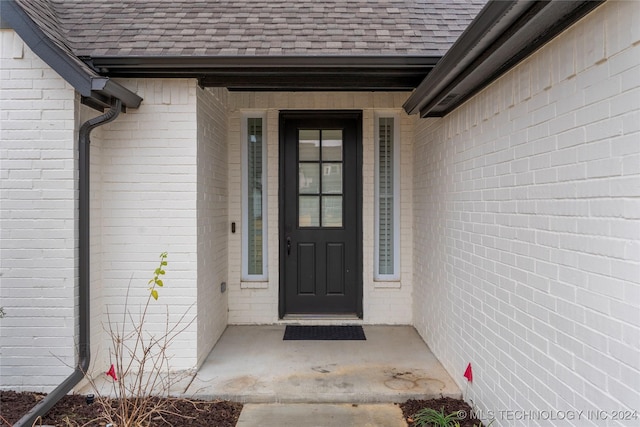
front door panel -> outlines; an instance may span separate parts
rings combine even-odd
[[[281,191],[281,264],[280,317],[289,314],[361,314],[362,281],[361,276],[360,178],[361,174],[360,148],[361,113],[301,112],[281,113],[280,169]]]

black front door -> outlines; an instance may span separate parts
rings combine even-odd
[[[279,314],[281,318],[288,314],[354,314],[362,317],[362,304],[361,191],[361,112],[317,112],[282,112],[280,118],[280,304]]]

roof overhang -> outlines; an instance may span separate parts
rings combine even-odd
[[[442,117],[452,111],[561,32],[603,2],[603,0],[557,1],[508,0],[491,0],[483,9],[429,75],[420,84],[403,106],[409,114],[420,113],[420,117]]]
[[[359,56],[352,57],[338,56],[329,57],[319,56],[266,56],[164,57],[92,57],[83,59],[102,74],[115,77],[197,78],[201,86],[225,87],[231,90],[278,91],[303,90],[347,90],[362,91],[367,90],[412,91],[434,67],[441,57]]]
[[[45,34],[42,30],[14,0],[0,0],[0,15],[2,19],[1,28],[12,28],[30,48],[33,52],[37,55],[78,91],[83,98],[83,102],[97,109],[109,108],[111,97],[117,97],[122,101],[123,107],[138,108],[141,102],[142,98],[117,83],[99,75],[92,70],[71,53],[66,51]]]

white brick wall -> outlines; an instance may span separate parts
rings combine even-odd
[[[135,313],[148,296],[147,283],[158,264],[158,255],[164,251],[168,252],[167,272],[158,302],[152,303],[147,328],[149,332],[159,333],[164,330],[165,316],[168,310],[171,322],[176,322],[183,313],[189,311],[188,320],[195,318],[196,312],[198,263],[197,214],[197,101],[195,80],[140,79],[121,81],[124,85],[145,99],[138,110],[129,110],[115,121],[101,127],[102,213],[101,227],[102,275],[102,294],[105,313],[109,311],[113,319],[120,320],[127,287],[131,281],[129,309]],[[178,338],[170,350],[172,369],[189,369],[197,366],[197,322],[193,322]],[[106,336],[103,345],[105,353],[111,344]]]
[[[92,313],[93,348],[95,372],[104,371],[109,364],[110,337],[104,330],[107,310],[115,323],[120,320],[126,289],[131,279],[130,303],[129,310],[135,312],[148,295],[147,282],[158,262],[158,255],[163,251],[169,252],[167,273],[158,303],[152,303],[147,331],[158,334],[162,333],[167,309],[173,322],[188,310],[186,321],[195,320],[171,347],[171,369],[192,369],[202,363],[226,326],[227,316],[226,294],[220,294],[220,283],[226,281],[227,263],[225,251],[227,241],[226,90],[200,90],[193,80],[124,80],[122,83],[145,98],[139,110],[130,110],[115,121],[97,129],[92,135],[92,298],[95,302]]]
[[[103,372],[110,363],[110,339],[105,331],[108,311],[114,323],[120,320],[127,286],[131,282],[129,310],[135,313],[148,294],[147,283],[162,251],[169,251],[167,275],[158,303],[152,305],[146,330],[156,334],[163,331],[166,309],[174,322],[189,309],[188,319],[199,318],[182,333],[171,350],[173,369],[190,369],[202,362],[227,324],[226,294],[220,294],[220,282],[226,281],[227,263],[225,252],[227,241],[226,92],[222,90],[198,90],[195,80],[131,80],[122,82],[145,98],[142,106],[93,131],[91,153],[91,269],[92,371]],[[12,31],[2,31],[2,175],[1,304],[7,313],[1,326],[2,386],[17,389],[49,391],[69,374],[75,364],[76,308],[76,144],[78,127],[87,119],[100,113],[80,105],[74,90],[31,53]]]
[[[278,161],[278,122],[280,110],[295,109],[363,109],[363,217],[364,243],[363,248],[364,266],[363,289],[364,323],[373,324],[410,324],[412,320],[411,314],[412,276],[412,211],[411,206],[412,172],[411,149],[413,138],[413,120],[399,110],[406,97],[406,93],[252,93],[239,92],[229,94],[230,115],[229,128],[229,185],[231,189],[239,189],[229,194],[229,221],[236,221],[237,229],[241,230],[241,139],[241,113],[247,111],[267,111],[268,205],[269,282],[241,282],[241,231],[230,235],[229,244],[229,324],[266,324],[278,321]],[[402,172],[401,183],[402,219],[401,223],[402,269],[401,281],[393,283],[381,283],[373,281],[374,195],[374,113],[381,110],[398,112],[401,124],[401,152]]]
[[[415,257],[414,325],[464,391],[463,374],[468,361],[474,365],[474,383],[469,386],[467,397],[484,410],[610,411],[627,409],[640,410],[640,59],[640,9],[635,2],[607,2],[447,117],[417,121],[414,161]],[[496,425],[536,425],[537,421],[507,418],[496,414]],[[616,421],[596,422],[583,418],[574,425],[616,425]]]
[[[75,364],[74,336],[76,313],[75,303],[77,238],[76,233],[75,186],[76,138],[75,117],[80,107],[74,90],[31,51],[12,30],[0,30],[0,290],[0,305],[5,309],[6,317],[0,320],[0,387],[18,390],[50,391],[70,374]]]
[[[198,283],[197,338],[197,362],[199,366],[204,361],[227,325],[228,312],[227,293],[221,293],[220,284],[227,281],[228,256],[227,251],[229,228],[228,211],[227,124],[228,120],[226,108],[228,94],[226,89],[197,89],[198,152],[197,157],[197,172],[198,178],[197,193]]]

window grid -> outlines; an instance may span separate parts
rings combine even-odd
[[[343,176],[342,131],[326,129],[299,130],[298,138],[300,143],[302,133],[317,133],[318,151],[310,157],[308,151],[304,157],[299,152],[298,175],[298,200],[299,206],[298,227],[338,228],[343,226]],[[339,135],[338,155],[325,145],[330,136],[335,138]],[[315,178],[311,182],[315,185],[309,189],[306,181],[307,177],[304,171],[312,171],[316,171],[311,175]],[[333,182],[332,179],[338,178],[339,182]]]

